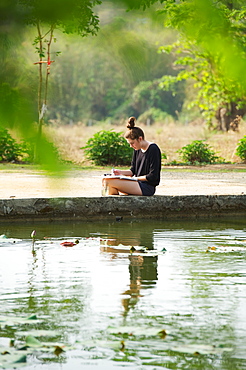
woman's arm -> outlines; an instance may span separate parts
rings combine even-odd
[[[129,176],[132,177],[133,175],[132,171],[130,170],[122,170],[114,169],[113,171],[114,175],[118,176],[119,175]]]
[[[148,173],[146,173],[146,180],[151,184],[155,185],[155,186],[159,184],[160,180],[161,162],[161,153],[159,148],[156,144],[152,144],[154,145],[151,145],[150,150],[148,154],[148,164],[149,168],[148,169]]]
[[[142,181],[147,181],[146,175],[142,176],[138,176],[137,179],[137,180]]]

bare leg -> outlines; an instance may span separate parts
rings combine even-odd
[[[138,182],[137,181],[133,181],[116,179],[103,179],[103,182],[104,186],[108,188],[108,195],[119,195],[119,193],[125,194],[128,195],[142,195],[142,192]]]

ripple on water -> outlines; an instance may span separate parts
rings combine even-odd
[[[98,368],[102,369],[125,368],[143,369],[166,368],[206,370],[232,370],[245,368],[246,338],[245,286],[246,282],[246,231],[242,226],[242,222],[235,219],[228,228],[228,221],[190,222],[176,222],[150,221],[130,223],[70,223],[35,224],[37,235],[34,254],[29,236],[34,227],[30,225],[8,225],[3,231],[10,239],[0,240],[0,315],[13,315],[25,317],[35,313],[40,320],[38,324],[29,324],[30,329],[51,329],[60,331],[60,339],[70,348],[58,357],[52,355],[47,363],[48,354],[44,355],[41,350],[28,358],[27,369],[34,370],[37,363],[42,364],[42,369],[54,370],[62,364],[62,369]],[[0,343],[7,338],[13,338],[22,325],[6,326],[0,319]],[[158,253],[153,254],[125,251],[126,246],[142,246],[155,249]],[[61,241],[76,239],[80,242],[69,249],[61,245]],[[129,332],[123,333],[122,328],[128,328]],[[165,329],[166,335],[159,335]],[[51,239],[44,239],[48,234]],[[231,250],[237,247],[241,250]]]

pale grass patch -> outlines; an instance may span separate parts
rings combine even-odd
[[[234,154],[239,141],[242,137],[246,135],[246,122],[241,122],[239,132],[210,132],[203,124],[186,124],[171,123],[163,125],[155,124],[150,126],[140,125],[145,133],[146,139],[157,143],[161,149],[167,156],[166,162],[177,161],[181,161],[180,157],[177,151],[179,149],[195,140],[205,140],[216,153],[219,156],[230,162],[240,163],[241,161],[239,157]],[[90,164],[84,155],[84,151],[80,148],[85,146],[88,140],[97,132],[103,130],[113,130],[119,132],[126,132],[125,125],[114,126],[108,123],[102,123],[91,126],[85,126],[84,124],[56,126],[48,126],[44,129],[52,139],[57,147],[63,159],[81,165],[88,165]]]

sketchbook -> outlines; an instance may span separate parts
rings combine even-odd
[[[122,175],[116,175],[108,174],[104,174],[104,176],[102,177],[107,178],[121,179],[124,180],[137,181],[139,180],[135,177],[126,176]]]

